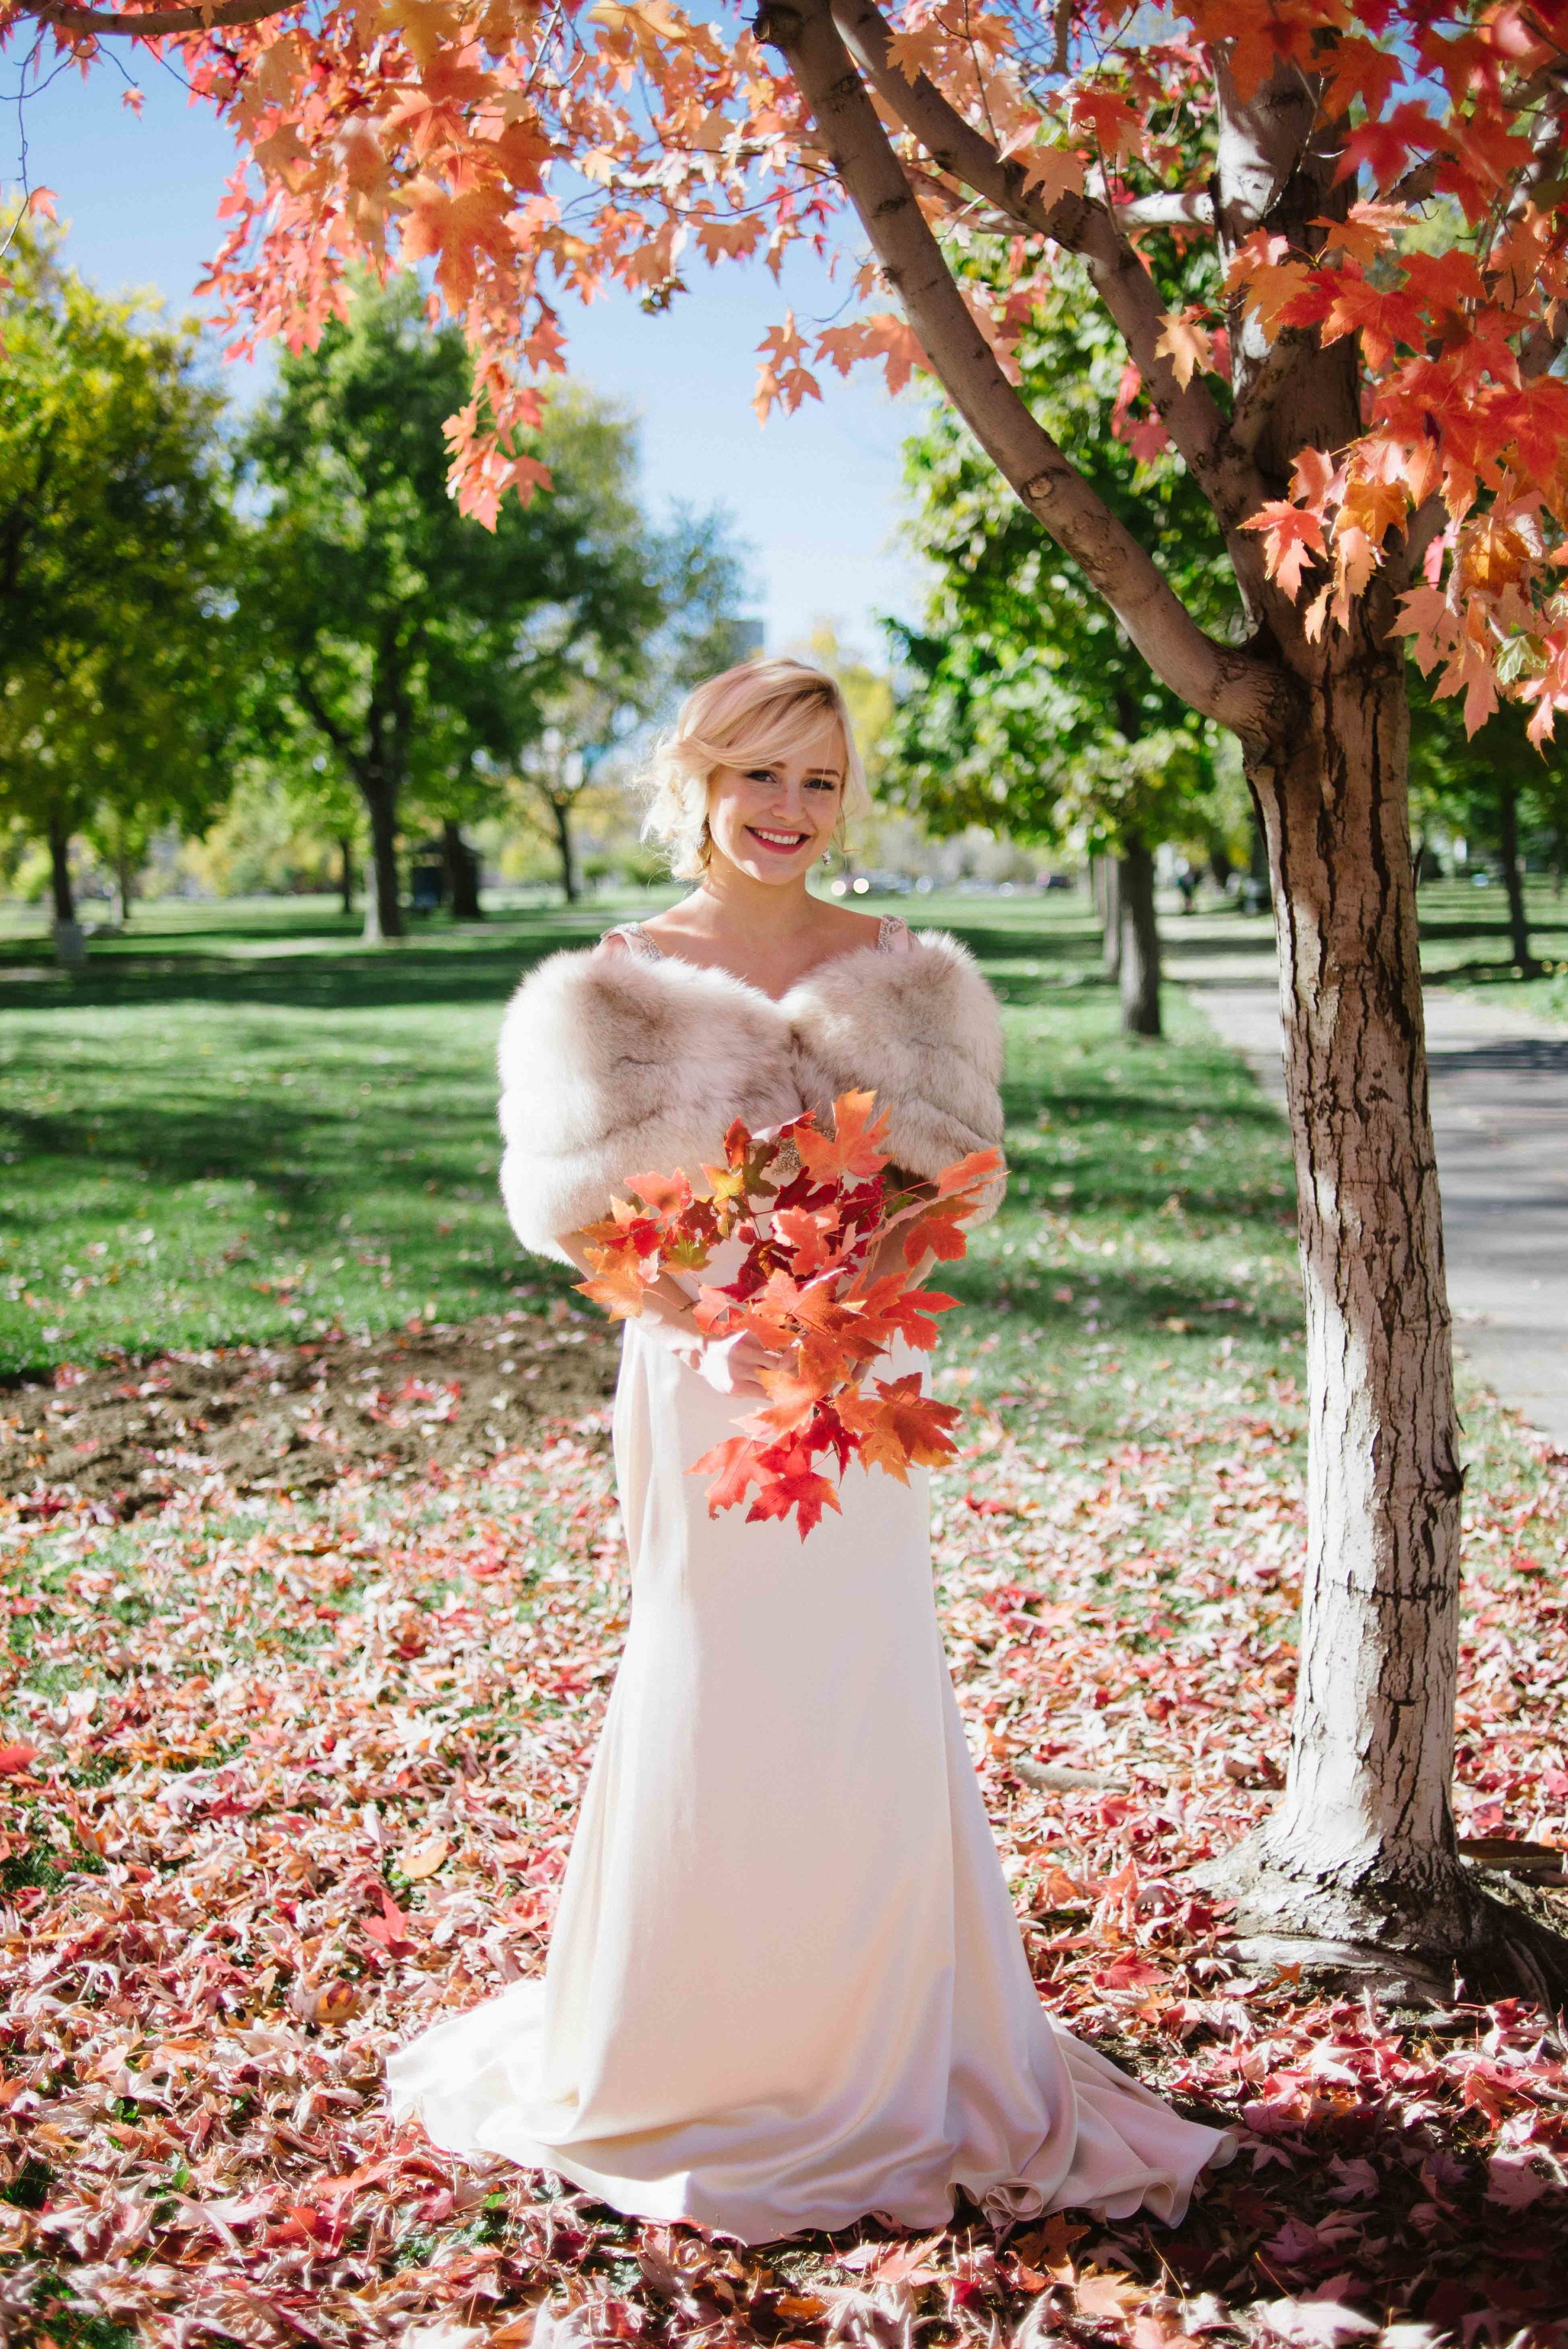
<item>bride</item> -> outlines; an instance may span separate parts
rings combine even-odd
[[[960,1722],[934,1609],[927,1481],[848,1470],[841,1503],[802,1543],[791,1524],[711,1520],[691,1467],[759,1398],[753,1340],[705,1340],[685,1287],[668,1278],[645,1317],[626,1323],[614,1443],[634,1583],[630,1629],[565,1878],[546,1971],[427,2032],[388,2059],[394,2112],[417,2114],[438,2144],[557,2173],[627,2214],[691,2221],[752,2243],[875,2216],[910,2229],[942,2225],[961,2187],[1000,2221],[1069,2206],[1179,2220],[1199,2172],[1231,2148],[1052,2023],[1034,1988]],[[693,893],[658,917],[543,962],[517,991],[500,1037],[503,1196],[524,1245],[583,1265],[580,1232],[634,1174],[713,1162],[730,1121],[770,1127],[853,1086],[876,1091],[897,1164],[920,1177],[1002,1137],[995,1004],[969,956],[954,941],[811,896],[807,875],[868,797],[844,706],[831,679],[781,660],[735,668],[693,692],[660,756],[649,823]]]

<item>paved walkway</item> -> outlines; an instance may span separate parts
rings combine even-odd
[[[1432,1102],[1442,1193],[1449,1285],[1458,1345],[1479,1375],[1534,1426],[1568,1449],[1568,1031],[1532,1015],[1489,1004],[1468,992],[1432,986],[1426,998]],[[1170,924],[1171,975],[1189,987],[1222,1037],[1247,1055],[1264,1087],[1284,1102],[1276,984],[1272,953],[1193,936],[1190,947]]]

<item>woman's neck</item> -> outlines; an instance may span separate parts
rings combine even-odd
[[[798,883],[777,884],[756,880],[716,852],[695,895],[683,908],[695,926],[713,935],[743,935],[763,947],[783,948],[813,927],[822,912],[820,902],[811,897],[803,874]]]

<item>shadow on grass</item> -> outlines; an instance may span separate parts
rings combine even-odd
[[[597,927],[579,933],[509,931],[491,939],[418,944],[411,947],[322,952],[304,947],[252,963],[210,953],[93,957],[83,972],[6,982],[2,1001],[8,1011],[126,1009],[199,1003],[227,1009],[272,1007],[353,1011],[503,1002],[526,968],[556,947],[591,943]]]

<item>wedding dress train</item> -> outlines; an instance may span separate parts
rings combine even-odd
[[[945,2221],[960,2186],[999,2217],[1074,2207],[1179,2220],[1202,2168],[1232,2150],[1222,2133],[1190,2122],[1049,2021],[1034,1987],[962,1728],[938,1630],[932,1584],[927,1481],[850,1469],[841,1503],[803,1543],[792,1526],[710,1518],[690,1464],[754,1405],[717,1394],[655,1337],[628,1323],[615,1413],[616,1459],[633,1570],[631,1625],[567,1870],[544,1980],[521,1982],[396,2051],[387,2067],[396,2113],[417,2112],[437,2144],[555,2172],[631,2215],[695,2221],[752,2243],[875,2215],[922,2230]]]

